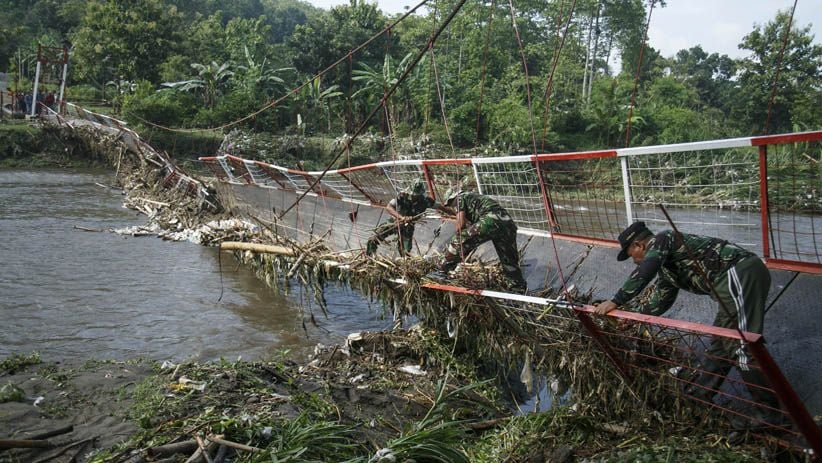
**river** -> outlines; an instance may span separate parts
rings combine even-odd
[[[317,343],[337,343],[353,331],[386,329],[392,321],[382,317],[381,308],[345,286],[329,286],[326,294],[329,314],[327,318],[312,304],[319,327],[301,320],[310,306],[297,285],[288,296],[278,295],[227,254],[223,255],[221,271],[216,249],[185,242],[169,242],[153,237],[123,237],[107,230],[146,223],[144,216],[123,207],[121,191],[98,186],[114,182],[109,171],[1,170],[0,175],[0,312],[3,322],[0,332],[0,359],[14,353],[39,352],[43,360],[149,358],[159,360],[253,359],[287,350],[300,356],[309,353]]]

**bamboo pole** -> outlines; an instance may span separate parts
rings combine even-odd
[[[295,252],[292,248],[276,245],[269,245],[257,243],[237,242],[228,241],[220,243],[220,250],[239,250],[283,255],[294,256]]]
[[[277,245],[269,245],[256,243],[225,241],[220,244],[220,250],[236,250],[283,255],[288,256],[293,256],[297,255],[297,251],[288,247]],[[335,260],[325,259],[320,259],[315,261],[323,265],[327,268],[331,268],[350,269],[350,265]]]

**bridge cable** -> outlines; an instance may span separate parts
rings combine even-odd
[[[794,0],[794,2],[782,41],[780,52],[776,64],[776,70],[772,85],[768,106],[765,124],[763,130],[763,135],[767,135],[769,133],[770,123],[772,116],[772,112],[781,71],[784,54],[791,31],[792,23],[798,0]]]
[[[784,54],[789,37],[798,0],[794,0],[794,4],[792,8],[789,20],[783,37],[782,44],[776,65],[776,70],[769,99],[765,124],[763,130],[763,135],[767,135],[769,131],[772,112],[781,71]],[[767,204],[768,210],[767,218],[770,238],[772,243],[776,243],[772,221],[770,204]],[[777,257],[777,251],[774,246],[773,252],[775,257]],[[767,183],[767,178],[759,180]],[[768,203],[771,201],[768,196]],[[767,170],[767,161],[766,168]]]
[[[629,147],[630,143],[631,123],[633,115],[633,111],[636,103],[636,96],[642,65],[645,47],[647,43],[649,27],[653,10],[656,0],[651,0],[647,19],[637,62],[637,67],[634,80],[634,84],[632,92],[627,121],[625,143],[624,147]]]
[[[406,12],[406,13],[358,46],[352,49],[344,56],[322,70],[300,85],[294,88],[281,97],[274,99],[257,110],[237,120],[216,127],[184,129],[168,127],[148,121],[130,112],[130,116],[146,124],[163,130],[177,132],[217,131],[232,127],[253,118],[269,109],[274,107],[288,98],[298,93],[306,86],[312,83],[314,79],[321,77],[329,72],[345,60],[352,54],[360,51],[373,42],[413,13],[422,6],[426,5],[429,0],[422,0],[422,1]]]
[[[548,119],[550,111],[551,96],[553,92],[554,78],[555,72],[567,37],[570,24],[574,13],[577,0],[574,0],[569,12],[565,25],[561,40],[553,58],[552,67],[546,85],[544,94],[545,106],[543,113],[542,127],[543,129],[541,144],[541,150],[545,152],[545,142],[548,130]],[[561,21],[563,14],[561,7],[557,19],[558,26]]]
[[[532,98],[531,94],[530,83],[527,61],[519,30],[516,23],[516,18],[513,4],[513,0],[508,0],[512,22],[512,26],[515,34],[522,63],[525,80],[525,87],[527,98],[530,128],[531,133],[533,154],[537,154],[535,127],[534,129],[533,117]]]
[[[302,200],[321,180],[330,169],[351,146],[353,142],[365,129],[369,122],[378,111],[388,97],[390,97],[403,82],[426,53],[430,44],[435,43],[437,39],[442,32],[453,19],[466,2],[468,0],[460,0],[455,6],[443,23],[429,38],[425,47],[423,47],[414,59],[384,95],[380,102],[369,114],[364,120],[352,136],[347,140],[345,145],[329,163],[322,172],[306,190],[296,199],[294,203],[282,212],[279,216],[281,218]]]

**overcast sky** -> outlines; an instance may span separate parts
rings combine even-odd
[[[733,58],[743,57],[743,52],[737,48],[743,36],[750,32],[755,24],[763,25],[774,18],[778,10],[790,10],[794,2],[790,0],[668,0],[665,8],[655,7],[651,20],[649,35],[650,45],[661,52],[664,57],[672,56],[681,49],[699,45],[708,53],[726,54]],[[822,0],[798,0],[793,24],[803,27],[813,24],[811,30],[815,38],[815,43],[822,43],[820,31],[822,26]],[[380,9],[389,14],[403,12],[405,6],[414,6],[421,0],[376,0]],[[327,9],[334,5],[347,4],[349,0],[307,0],[310,4]]]

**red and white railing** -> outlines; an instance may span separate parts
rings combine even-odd
[[[297,170],[228,155],[199,158],[221,179],[235,183],[246,183],[304,193],[314,184],[311,194],[360,204],[386,205],[398,192],[424,177],[432,197],[441,197],[447,188],[456,185],[492,196],[505,207],[518,223],[520,233],[554,237],[605,246],[616,246],[615,237],[630,221],[645,220],[652,229],[670,228],[659,206],[667,208],[680,231],[723,237],[760,254],[772,268],[822,274],[822,131],[808,132],[596,151],[479,158],[388,161],[322,172]]]

